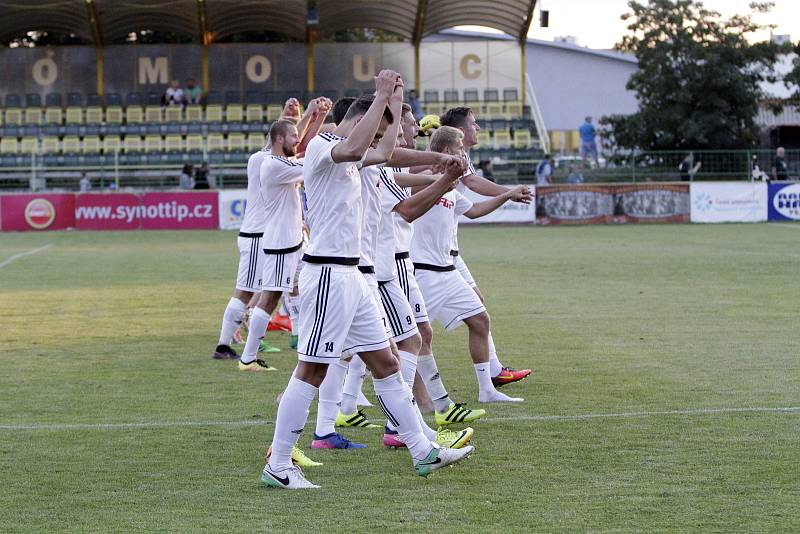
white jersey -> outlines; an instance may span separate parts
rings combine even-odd
[[[392,216],[395,227],[395,253],[408,253],[410,250],[411,242],[413,234],[413,225],[395,213]],[[393,168],[393,173],[408,173],[411,168]],[[411,188],[402,188],[406,195],[407,196],[411,196]]]
[[[260,182],[262,195],[265,205],[265,216],[266,222],[261,246],[267,251],[278,251],[292,248],[301,244],[303,238],[302,231],[302,209],[299,191],[299,185],[303,179],[303,165],[295,160],[269,154],[263,161],[260,170]]]
[[[463,154],[464,160],[465,158],[466,169],[462,177],[477,173],[476,172],[472,162],[472,161],[467,152]],[[457,215],[453,229],[452,242],[451,246],[453,251],[458,251],[459,247],[457,234],[458,226],[458,217],[461,215]],[[460,192],[463,196],[467,188],[460,179],[456,184],[456,190]]]
[[[474,205],[471,201],[457,191],[449,191],[426,213],[414,221],[414,235],[411,246],[411,259],[414,264],[423,264],[444,267],[453,265],[453,259],[450,253],[455,226],[458,217],[468,211]]]
[[[395,259],[396,243],[396,234],[394,216],[400,217],[393,211],[400,202],[408,198],[408,194],[398,186],[394,179],[392,170],[384,168],[380,172],[381,187],[381,218],[378,233],[378,243],[376,253],[375,264],[377,280],[381,282],[392,280],[397,276],[397,271]]]
[[[264,231],[266,218],[264,197],[263,197],[260,184],[260,173],[261,165],[265,158],[270,155],[268,151],[263,149],[252,154],[248,159],[247,172],[248,182],[245,212],[240,230],[242,233],[257,234],[262,234]]]
[[[358,168],[358,162],[349,162],[337,163],[332,160],[331,151],[343,138],[330,133],[320,133],[310,141],[305,152],[304,171],[304,180],[307,203],[307,221],[312,233],[309,247],[306,252],[310,256],[344,258],[357,261],[360,255],[360,247],[363,206],[361,198],[361,179]]]
[[[370,166],[360,169],[361,181],[361,196],[363,204],[362,231],[359,267],[374,267],[378,240],[378,233],[381,217],[381,173],[384,168],[377,166]]]

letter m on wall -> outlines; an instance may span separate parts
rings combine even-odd
[[[140,85],[165,84],[168,82],[168,58],[164,56],[152,58],[148,57],[142,57],[138,58],[138,82]]]

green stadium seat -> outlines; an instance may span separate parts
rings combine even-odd
[[[147,153],[155,152],[159,152],[163,151],[163,143],[161,135],[146,135],[144,143],[144,151]]]

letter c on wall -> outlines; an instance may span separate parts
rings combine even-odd
[[[482,74],[482,69],[478,68],[481,63],[481,58],[475,54],[467,54],[460,59],[460,70],[461,74],[465,79],[472,80],[477,79]],[[471,68],[470,63],[476,64]]]

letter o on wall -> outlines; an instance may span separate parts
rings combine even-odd
[[[58,78],[58,66],[52,58],[42,58],[35,62],[32,69],[32,74],[34,82],[42,86],[48,86],[53,84]]]
[[[249,58],[245,66],[245,72],[248,80],[254,83],[262,83],[268,80],[271,75],[271,64],[268,58],[262,55],[256,55]]]
[[[472,80],[476,79],[482,74],[482,70],[476,66],[481,64],[481,58],[475,54],[467,54],[460,59],[460,71],[462,76],[466,79]],[[470,63],[474,63],[476,67],[472,69]]]

